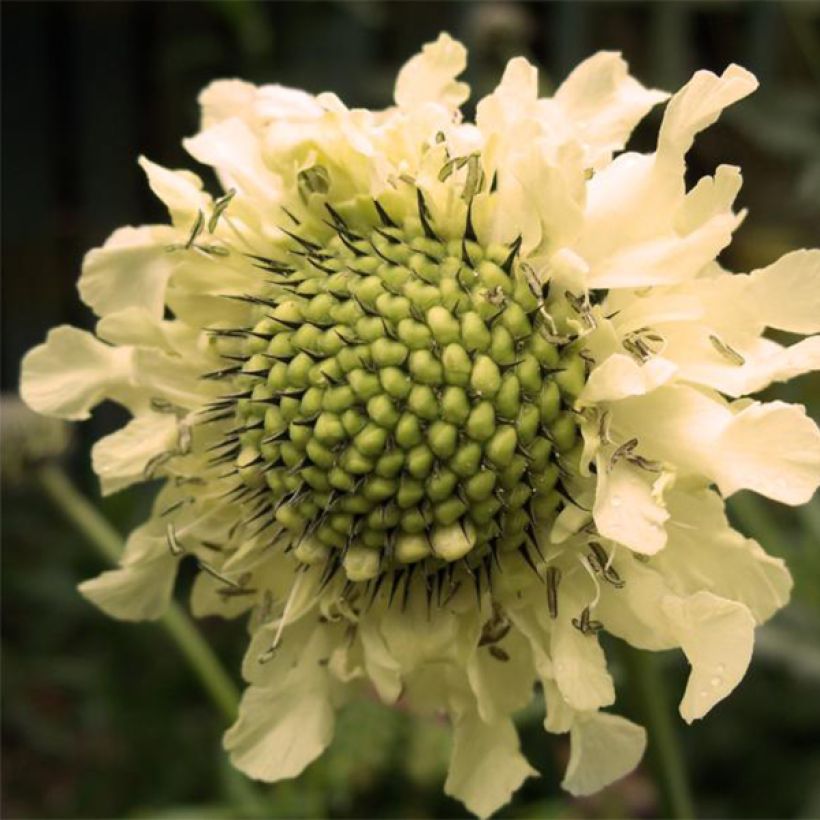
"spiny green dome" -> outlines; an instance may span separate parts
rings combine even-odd
[[[577,421],[571,406],[585,383],[586,367],[577,342],[555,334],[569,308],[566,298],[544,293],[524,264],[517,261],[518,246],[479,245],[468,221],[464,237],[445,239],[436,234],[419,193],[419,218],[409,217],[398,226],[379,205],[368,224],[351,225],[329,207],[334,234],[319,243],[295,228],[287,261],[258,258],[259,266],[271,275],[263,295],[237,297],[252,303],[259,316],[254,327],[216,331],[239,342],[235,366],[213,375],[232,378],[236,389],[211,409],[232,408],[239,422],[220,445],[214,463],[232,463],[242,482],[235,491],[237,501],[253,501],[249,515],[276,540],[285,538],[302,564],[326,564],[330,576],[342,566],[350,581],[367,581],[405,565],[417,565],[430,574],[462,559],[471,567],[535,541],[534,526],[552,520],[561,505],[560,481],[575,460],[568,456],[577,442]]]

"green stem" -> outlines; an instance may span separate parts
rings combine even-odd
[[[237,713],[239,696],[235,685],[187,613],[173,601],[166,613],[158,622],[178,646],[210,697],[229,722],[234,721]],[[87,539],[108,562],[117,563],[122,555],[123,545],[120,535],[87,499],[82,495],[59,467],[49,465],[39,470],[39,477],[46,494],[65,516]]]
[[[212,700],[229,722],[234,722],[238,709],[239,694],[236,687],[188,614],[173,601],[159,623],[177,645]],[[87,539],[104,559],[115,564],[120,561],[124,545],[119,534],[88,499],[83,496],[59,467],[49,465],[41,468],[38,475],[42,486],[49,497],[65,516]],[[229,764],[225,769],[225,778],[229,796],[238,812],[237,816],[252,818],[264,818],[270,816],[270,807],[251,782]]]
[[[641,706],[649,737],[648,748],[648,758],[655,775],[662,799],[664,816],[672,818],[684,818],[690,820],[696,816],[685,765],[671,715],[671,710],[657,658],[650,652],[638,650],[625,645],[624,657],[633,692]]]

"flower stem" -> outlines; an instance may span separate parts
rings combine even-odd
[[[624,659],[633,690],[640,704],[649,736],[648,747],[648,756],[661,796],[663,817],[690,819],[696,816],[685,764],[674,725],[671,718],[671,711],[658,661],[654,653],[634,649],[630,646],[624,646]]]
[[[212,650],[186,612],[177,603],[172,602],[168,610],[158,622],[180,649],[211,699],[230,723],[236,718],[239,698],[237,688]],[[59,467],[49,465],[40,469],[39,478],[42,486],[53,503],[86,539],[95,547],[98,553],[111,563],[117,563],[122,555],[123,545],[120,535],[89,501],[82,495]]]

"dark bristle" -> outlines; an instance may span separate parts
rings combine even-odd
[[[477,237],[474,228],[472,220],[472,205],[473,201],[471,198],[468,204],[465,224],[464,235],[464,240],[477,241]]]
[[[339,231],[338,235],[343,244],[350,250],[353,252],[356,257],[362,257],[368,255],[362,251],[353,244],[352,238],[348,236],[343,232]]]
[[[403,612],[406,609],[409,600],[409,596],[411,589],[412,581],[417,568],[419,564],[415,563],[410,565],[410,566],[406,573],[405,583],[402,598],[401,608]]]
[[[469,255],[465,238],[462,238],[461,249],[461,254],[462,262],[469,267],[472,268],[474,264],[472,260]]]
[[[392,580],[390,590],[388,596],[388,607],[391,607],[400,584],[406,572],[405,568],[400,570],[393,570]]]
[[[421,190],[417,187],[417,208],[420,221],[426,237],[430,239],[438,241],[439,239],[432,227],[430,222],[431,216],[427,205]]]
[[[526,563],[536,576],[540,579],[541,577],[529,551],[525,541],[518,549],[518,551]]]
[[[302,237],[286,229],[279,226],[281,231],[308,251],[311,252],[316,252],[321,251],[321,246]]]
[[[522,244],[522,236],[520,235],[510,244],[510,252],[508,256],[501,266],[502,270],[509,275],[512,269],[515,259],[519,252]]]
[[[289,217],[294,224],[298,226],[301,225],[301,221],[288,209],[284,206],[280,206],[282,211]]]
[[[373,203],[375,208],[383,225],[386,227],[396,228],[397,224],[392,220],[382,205],[374,198]]]

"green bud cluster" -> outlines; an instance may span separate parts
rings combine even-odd
[[[579,444],[573,404],[585,382],[586,368],[577,342],[557,344],[545,322],[553,301],[536,292],[515,261],[517,246],[482,245],[468,238],[440,240],[423,219],[407,218],[399,228],[391,222],[354,233],[333,211],[337,232],[319,244],[299,237],[287,263],[267,263],[273,278],[264,297],[249,297],[259,315],[255,325],[244,333],[242,364],[235,376],[236,411],[241,421],[234,453],[236,469],[247,486],[269,490],[266,509],[270,526],[292,533],[293,553],[301,563],[341,566],[351,581],[366,581],[405,565],[418,564],[431,572],[460,559],[471,565],[520,547],[555,516],[561,505],[560,482]]]

